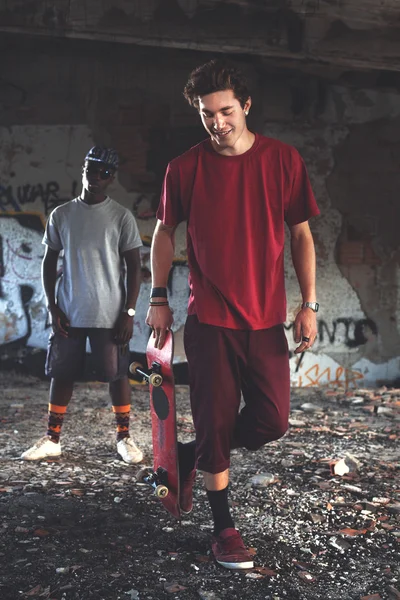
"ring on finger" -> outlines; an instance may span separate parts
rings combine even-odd
[[[305,336],[303,336],[302,339],[303,342],[309,343],[310,339],[309,337]]]

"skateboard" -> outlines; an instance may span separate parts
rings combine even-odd
[[[174,344],[173,333],[169,330],[162,350],[154,347],[155,338],[151,335],[147,347],[146,354],[149,372],[144,371],[142,366],[138,363],[132,363],[129,368],[130,372],[143,378],[149,383],[150,395],[150,406],[152,425],[153,467],[143,467],[137,474],[137,480],[152,486],[155,494],[160,500],[166,509],[175,517],[179,519],[181,515],[179,500],[180,489],[176,421],[175,387],[172,363],[173,363]]]

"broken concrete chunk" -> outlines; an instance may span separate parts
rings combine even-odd
[[[376,412],[378,415],[385,416],[391,418],[395,417],[395,412],[390,408],[383,406],[378,406]]]
[[[348,473],[357,471],[361,465],[360,461],[351,454],[347,453],[344,458],[332,463],[331,464],[331,470],[332,474],[342,476]]]
[[[311,403],[303,403],[300,408],[305,412],[309,413],[322,412],[323,412],[323,408],[315,404]]]
[[[311,583],[315,581],[315,579],[309,572],[305,571],[302,571],[298,573],[299,578],[306,582]]]
[[[276,480],[277,480],[275,475],[271,473],[261,473],[256,475],[251,478],[250,482],[253,487],[265,487],[276,482]]]
[[[341,487],[345,490],[356,495],[365,495],[365,492],[359,487],[347,484],[345,484]]]
[[[348,473],[351,471],[346,463],[345,459],[341,459],[331,464],[331,471],[333,475],[343,476],[343,475]]]
[[[331,546],[343,552],[347,551],[351,546],[348,542],[340,538],[333,537],[329,542]]]

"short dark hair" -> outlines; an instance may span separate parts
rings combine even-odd
[[[238,67],[232,63],[224,59],[213,59],[193,70],[190,75],[183,92],[184,96],[190,105],[198,109],[199,105],[198,97],[217,92],[231,89],[243,108],[250,95],[247,81],[245,77]]]

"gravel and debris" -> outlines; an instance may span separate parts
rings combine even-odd
[[[400,535],[399,428],[400,390],[388,388],[357,390],[301,388],[293,389],[290,428],[284,438],[255,453],[237,449],[233,452],[230,500],[235,523],[254,556],[255,568],[244,572],[228,571],[217,565],[210,554],[211,519],[200,475],[195,484],[195,508],[180,523],[168,515],[146,485],[135,480],[138,467],[124,464],[116,455],[114,424],[106,385],[95,383],[77,384],[63,427],[61,458],[34,463],[22,461],[17,457],[45,432],[49,382],[9,372],[0,374],[0,565],[0,600],[34,599],[47,600],[154,600],[161,598],[219,600],[241,598],[255,600],[400,600],[400,566],[398,544]],[[143,464],[151,464],[151,437],[147,387],[133,384],[132,435],[145,453]],[[184,442],[194,438],[187,386],[177,386],[178,437]]]

